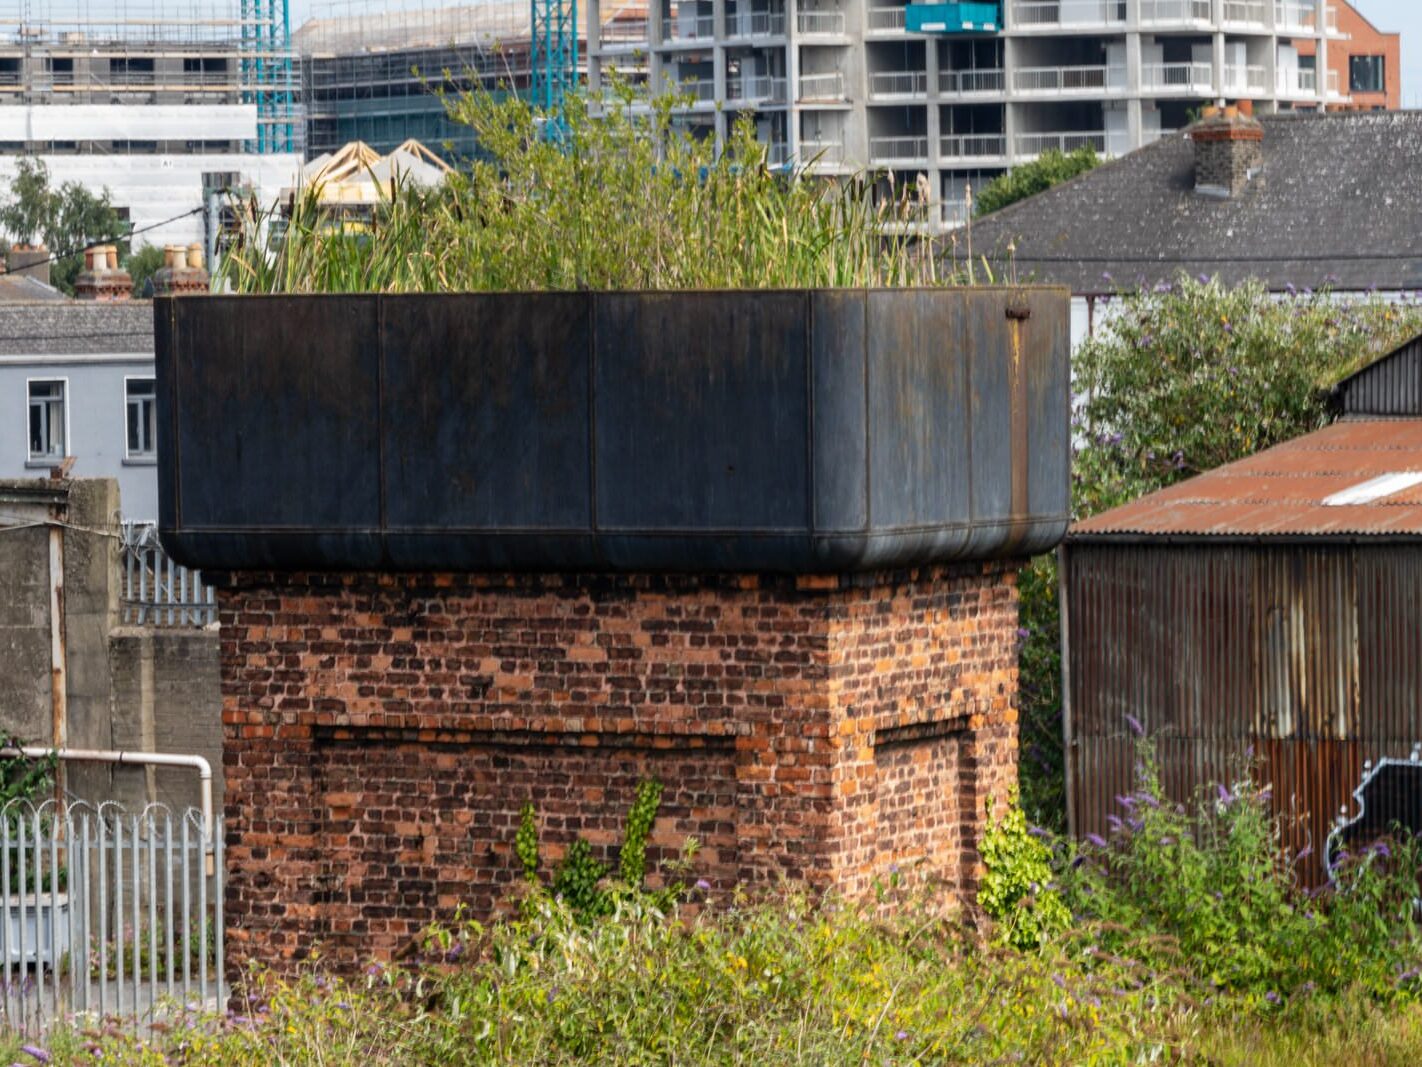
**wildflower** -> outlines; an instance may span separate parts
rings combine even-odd
[[[49,1063],[51,1060],[51,1056],[46,1050],[34,1045],[26,1044],[21,1047],[21,1051],[32,1057],[40,1063]]]
[[[909,1036],[908,1032],[904,1030],[898,1030],[895,1035],[896,1040],[902,1041],[907,1039]]]
[[[1113,831],[1119,832],[1124,828],[1121,819],[1113,814],[1107,816],[1107,821]]]
[[[1108,846],[1106,840],[1096,833],[1088,833],[1085,838],[1089,843],[1099,848],[1104,848]]]
[[[1278,993],[1271,990],[1266,993],[1265,998],[1270,1004],[1277,1004],[1281,1001]]]
[[[1221,783],[1217,785],[1218,798],[1221,805],[1227,806],[1233,801],[1233,797],[1227,787]]]
[[[711,884],[706,879],[702,878],[696,881],[695,888],[699,890],[706,891],[711,889]]]
[[[1311,844],[1306,844],[1296,855],[1294,858],[1294,862],[1298,862],[1313,854],[1313,849]]]
[[[1202,273],[1196,276],[1196,280],[1199,284],[1204,285],[1209,283],[1210,279],[1208,275]]]
[[[1125,719],[1132,730],[1138,737],[1145,733],[1143,725],[1140,720],[1127,713]]]

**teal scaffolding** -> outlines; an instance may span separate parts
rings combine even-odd
[[[531,99],[534,105],[550,117],[561,115],[567,95],[576,90],[578,56],[577,0],[531,0],[531,34],[530,51]]]
[[[257,112],[257,139],[249,148],[260,153],[278,153],[299,151],[300,141],[295,112],[295,73],[293,61],[288,0],[241,0],[241,61],[243,70],[244,100],[255,105]]]

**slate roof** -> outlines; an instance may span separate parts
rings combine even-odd
[[[105,354],[152,353],[154,348],[152,303],[148,301],[131,301],[108,303],[65,299],[60,301],[14,302],[0,300],[0,355]]]
[[[1227,284],[1258,276],[1272,288],[1302,287],[1392,291],[1422,289],[1422,112],[1298,113],[1259,116],[1264,128],[1262,172],[1238,198],[1218,199],[1194,193],[1194,146],[1182,131],[973,223],[973,249],[987,253],[1000,277],[1009,276],[1007,244],[1016,242],[1016,277],[1024,282],[1065,284],[1080,295],[1172,281],[1179,273],[1219,275]]]
[[[1422,418],[1342,421],[1154,493],[1073,525],[1067,539],[1074,541],[1132,537],[1201,539],[1236,538],[1296,539],[1326,537],[1422,537],[1422,473],[1417,473],[1418,485],[1406,479],[1393,491],[1357,502],[1324,503],[1329,498],[1384,476],[1422,472]]]

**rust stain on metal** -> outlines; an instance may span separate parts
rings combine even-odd
[[[1169,534],[1252,537],[1372,534],[1422,535],[1422,485],[1414,485],[1358,503],[1328,504],[1324,500],[1383,475],[1422,471],[1422,419],[1378,419],[1341,422],[1178,484],[1072,526],[1070,538],[1138,534]]]

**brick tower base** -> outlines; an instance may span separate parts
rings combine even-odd
[[[392,952],[432,920],[450,917],[461,903],[483,918],[499,908],[519,874],[512,843],[521,806],[531,799],[539,813],[545,864],[579,834],[612,862],[637,781],[655,777],[665,789],[649,852],[651,868],[697,838],[697,875],[720,885],[789,878],[859,896],[894,870],[927,874],[966,894],[977,882],[976,848],[988,796],[1005,796],[1016,775],[1016,562],[840,577],[237,574],[219,589],[226,749],[229,961],[236,968],[254,957],[281,970],[320,945],[343,966]]]

